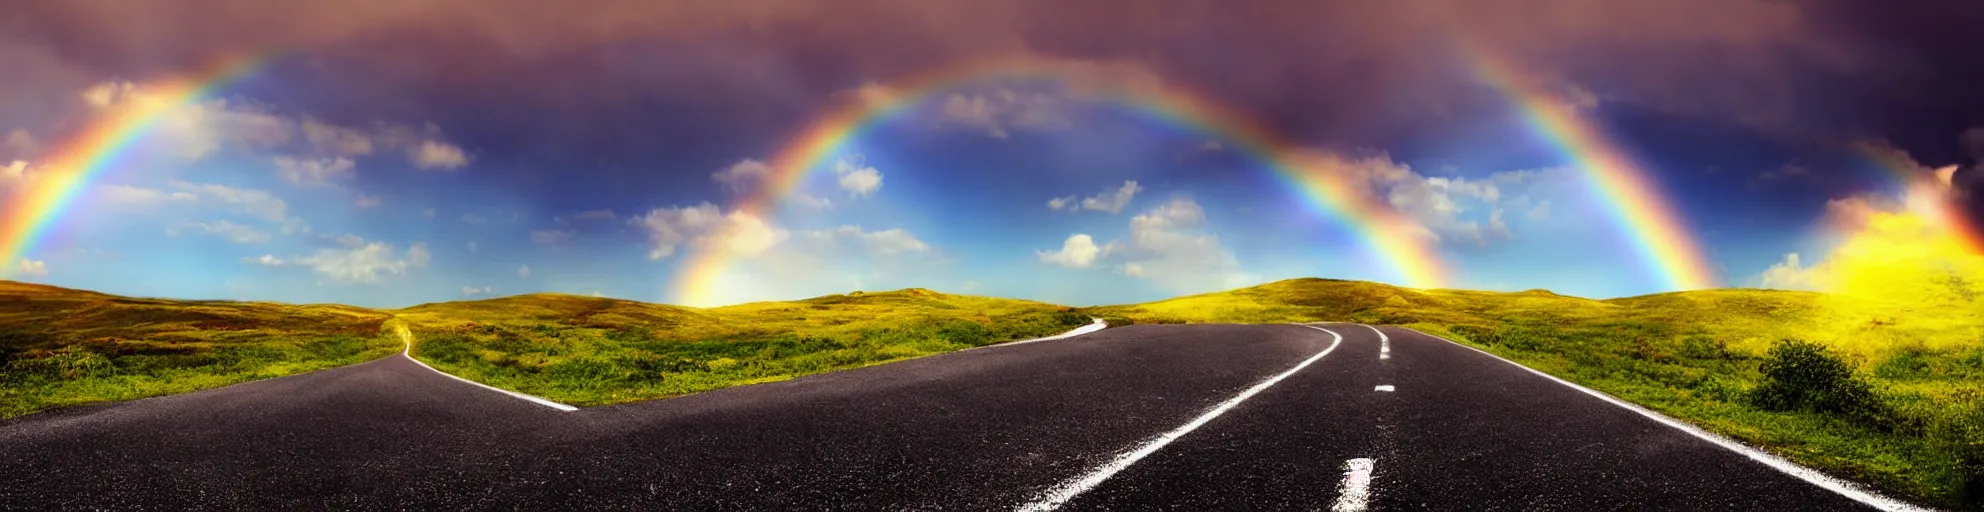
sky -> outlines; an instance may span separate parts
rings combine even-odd
[[[894,0],[822,2],[582,1],[556,8],[516,0],[346,0],[341,2],[22,0],[0,10],[0,277],[125,295],[394,306],[545,291],[705,306],[910,287],[1080,305],[1139,302],[1313,275],[1421,287],[1551,291],[1601,299],[1706,287],[1801,288],[1795,276],[1839,242],[1825,227],[1861,209],[1898,208],[1910,183],[1933,182],[1959,230],[1984,225],[1984,72],[1971,57],[1984,7],[1972,2],[1465,0],[1228,3],[1207,1],[967,2]]]

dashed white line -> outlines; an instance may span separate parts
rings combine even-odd
[[[410,351],[412,338],[409,330],[403,325],[399,325],[395,329],[405,343],[401,356],[431,371],[450,378],[513,397],[565,412],[576,411],[577,407],[552,401],[547,399],[491,386],[450,374],[439,370],[411,356]]]
[[[1394,392],[1395,390],[1394,385],[1377,385],[1374,390],[1376,392]]]
[[[1405,327],[1400,327],[1486,355],[1620,407],[1728,450],[1738,453],[1783,473],[1877,509],[1892,511],[1925,511],[1929,509],[1892,499],[1864,489],[1853,483],[1844,481],[1743,444],[1700,429],[1694,426],[1603,393],[1559,378],[1467,345]]]
[[[1339,486],[1339,495],[1331,508],[1331,512],[1361,512],[1367,510],[1370,496],[1371,475],[1376,463],[1370,458],[1348,459],[1344,464],[1344,472],[1343,479]]]
[[[1390,358],[1389,351],[1389,339],[1387,335],[1375,327],[1364,323],[1364,326],[1370,329],[1380,337],[1381,343],[1381,349],[1379,357],[1382,360],[1387,360]]]
[[[1213,407],[1186,424],[1146,441],[1132,450],[1118,455],[1107,463],[1093,469],[1087,473],[1061,483],[1040,494],[1034,501],[1018,506],[1017,511],[1046,511],[1055,509],[1173,441],[1191,432],[1247,399],[1321,359],[1340,345],[1343,336],[1331,330],[1307,325],[1294,324],[1328,333],[1333,337],[1331,345],[1288,370],[1264,380]]]

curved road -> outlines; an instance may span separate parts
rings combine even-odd
[[[918,510],[1107,509],[1510,509],[1863,510],[1870,506],[1630,410],[1483,353],[1405,329],[1326,323],[1322,325],[1132,325],[1058,341],[986,348],[657,401],[564,412],[463,383],[396,355],[364,364],[186,394],[43,413],[0,423],[0,508],[447,509],[914,509]]]

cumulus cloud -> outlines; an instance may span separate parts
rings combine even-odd
[[[26,158],[34,156],[40,149],[39,141],[25,130],[17,129],[8,133],[0,142],[0,154],[13,158]]]
[[[290,258],[297,265],[305,267],[334,282],[362,284],[373,284],[381,282],[382,278],[407,275],[408,269],[422,267],[429,263],[431,256],[424,244],[415,244],[403,252],[390,244],[379,242],[368,242],[358,239],[357,245],[338,249],[321,249],[310,255]]]
[[[312,186],[326,185],[333,181],[349,180],[355,173],[355,162],[343,157],[318,159],[314,158],[298,158],[287,156],[277,156],[273,158],[273,163],[279,174],[287,181],[294,184]]]
[[[264,190],[239,188],[216,184],[198,184],[174,180],[170,185],[179,191],[200,196],[218,204],[230,205],[237,213],[255,216],[274,222],[284,221],[288,215],[288,203]]]
[[[1119,187],[1101,192],[1096,195],[1082,198],[1077,202],[1077,196],[1067,196],[1050,199],[1047,204],[1050,209],[1060,211],[1074,211],[1078,209],[1116,213],[1120,213],[1142,189],[1137,181],[1126,181]]]
[[[1043,129],[1067,126],[1068,122],[1060,112],[1063,101],[1055,95],[1040,92],[1024,93],[1008,88],[1004,88],[985,93],[953,93],[946,97],[939,112],[942,121],[980,131],[987,136],[1001,139],[1010,137],[1010,130],[1020,128]]]
[[[880,188],[883,178],[881,172],[874,167],[847,160],[840,160],[835,163],[833,170],[838,176],[838,183],[840,187],[854,197],[866,197]]]
[[[557,245],[572,240],[578,232],[570,230],[540,230],[530,232],[530,241],[535,244],[544,245]]]
[[[1483,178],[1468,178],[1424,175],[1386,155],[1350,156],[1339,152],[1307,150],[1293,156],[1298,168],[1332,178],[1366,198],[1377,198],[1382,204],[1412,220],[1429,234],[1443,241],[1457,241],[1479,246],[1513,238],[1513,233],[1503,218],[1505,202],[1504,187],[1526,186],[1540,180],[1557,179],[1557,170],[1520,170],[1495,172]],[[1529,215],[1546,215],[1547,209],[1541,214],[1531,209]]]
[[[684,244],[699,249],[712,249],[735,255],[757,255],[789,237],[790,233],[784,229],[775,227],[753,214],[739,210],[726,213],[714,204],[702,203],[691,207],[656,208],[644,215],[629,217],[628,224],[647,230],[650,241],[649,260],[657,260],[673,256]]]
[[[470,163],[470,158],[460,147],[430,139],[408,149],[408,158],[417,168],[433,170],[456,170]]]
[[[1064,242],[1060,250],[1056,251],[1037,250],[1036,254],[1042,262],[1070,268],[1085,268],[1091,266],[1098,258],[1106,253],[1106,247],[1098,246],[1090,235],[1084,234],[1075,234],[1068,237]]]
[[[20,275],[28,277],[37,277],[47,275],[48,271],[46,262],[42,260],[35,260],[24,258],[20,258],[17,263],[17,269]]]
[[[1799,253],[1788,253],[1779,261],[1762,272],[1759,278],[1761,288],[1788,290],[1821,291],[1828,289],[1824,280],[1825,275],[1816,268],[1803,265]]]
[[[1130,223],[1130,242],[1122,249],[1127,258],[1117,270],[1127,276],[1147,279],[1166,289],[1181,293],[1216,290],[1248,285],[1258,281],[1258,276],[1244,273],[1232,252],[1224,247],[1215,235],[1205,232],[1206,218],[1203,208],[1191,199],[1178,198],[1133,217]]]
[[[308,143],[320,152],[334,155],[353,156],[371,155],[374,150],[373,135],[360,130],[325,123],[306,117],[300,121],[300,130]]]
[[[770,166],[758,160],[752,159],[744,159],[711,174],[712,180],[722,184],[725,189],[735,192],[745,191],[771,172]]]
[[[492,293],[492,288],[487,286],[481,287],[475,287],[465,286],[461,288],[462,295],[467,296],[487,295]]]
[[[253,258],[243,258],[242,262],[246,263],[271,267],[279,267],[287,264],[284,260],[269,254],[265,254],[261,256]]]

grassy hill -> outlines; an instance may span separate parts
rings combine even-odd
[[[1270,322],[1345,321],[1404,325],[1453,339],[1642,405],[1809,465],[1944,506],[1984,506],[1984,305],[1973,293],[1948,293],[1942,302],[1900,301],[1771,290],[1704,290],[1605,300],[1563,296],[1540,290],[1511,293],[1405,289],[1374,283],[1316,279],[1295,279],[1230,291],[1189,296],[1143,304],[1091,308],[1084,311],[1119,323]]]
[[[381,325],[392,316],[387,313],[338,305],[295,305],[255,302],[162,300],[122,297],[56,287],[0,281],[0,419],[55,407],[172,394],[350,364],[389,354],[401,348],[400,342],[381,335]]]
[[[764,302],[704,309],[555,294],[536,294],[476,301],[420,305],[397,312],[416,338],[414,354],[438,368],[467,378],[576,405],[597,405],[664,397],[866,365],[1063,332],[1090,320],[1066,308],[1038,302],[945,294],[915,288],[897,291],[825,296],[796,301]]]

